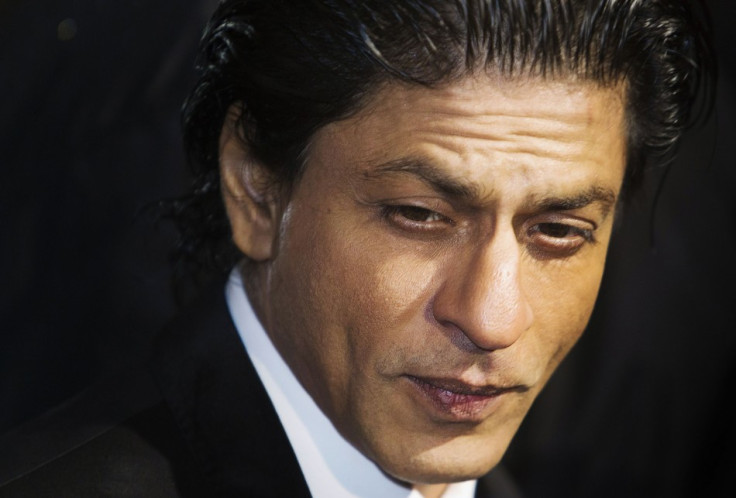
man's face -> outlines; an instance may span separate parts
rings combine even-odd
[[[357,116],[325,126],[314,136],[304,174],[277,214],[278,224],[271,258],[262,264],[255,306],[272,340],[300,381],[345,438],[392,476],[413,483],[449,482],[479,476],[497,464],[533,400],[587,324],[599,287],[625,162],[622,90],[564,81],[507,80],[481,76],[439,89],[387,86]]]

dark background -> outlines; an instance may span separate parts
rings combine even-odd
[[[0,0],[0,327],[0,433],[45,411],[109,371],[124,368],[144,355],[155,332],[176,310],[169,283],[171,269],[166,256],[176,237],[171,226],[156,222],[155,201],[184,193],[188,182],[179,129],[179,107],[194,82],[193,61],[199,34],[214,4],[213,0],[146,1],[72,0]],[[658,170],[647,182],[644,194],[627,207],[613,242],[599,303],[586,333],[536,403],[509,451],[506,462],[530,497],[651,497],[736,496],[736,331],[736,263],[736,44],[732,40],[736,2],[712,2],[721,70],[716,111],[709,120],[686,136],[680,155],[667,176]],[[653,193],[662,182],[664,187],[656,204]]]

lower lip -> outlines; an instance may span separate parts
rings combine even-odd
[[[458,393],[440,388],[420,379],[412,377],[407,377],[419,393],[424,402],[428,401],[434,412],[440,415],[442,419],[455,422],[480,422],[490,416],[500,402],[504,391],[491,395],[478,395]]]

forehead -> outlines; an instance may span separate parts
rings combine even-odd
[[[569,183],[605,183],[611,187],[620,187],[625,151],[623,87],[602,87],[590,82],[532,79],[508,79],[486,75],[467,78],[440,88],[394,85],[384,86],[367,105],[351,118],[328,125],[315,134],[310,154],[319,162],[327,161],[336,167],[350,165],[369,176],[418,172],[424,163],[429,174],[436,172],[456,179],[481,197],[492,196],[495,186],[533,184],[540,193],[563,180]]]

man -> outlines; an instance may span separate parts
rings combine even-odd
[[[4,497],[36,494],[182,496],[516,496],[497,465],[533,400],[585,327],[597,294],[621,190],[633,188],[649,158],[669,153],[687,121],[705,49],[696,14],[682,1],[499,2],[263,1],[223,1],[210,23],[202,45],[202,77],[185,107],[185,137],[199,177],[193,195],[177,207],[184,232],[183,247],[233,270],[226,288],[227,309],[219,296],[185,314],[162,338],[151,365],[154,389],[144,375],[125,391],[124,406],[106,412],[106,425],[85,428],[53,456],[20,454],[23,465],[0,492]],[[79,419],[80,401],[41,427],[58,427],[58,418]],[[119,391],[104,387],[102,397]]]

